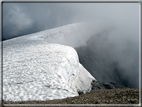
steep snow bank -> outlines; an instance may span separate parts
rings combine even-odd
[[[11,40],[7,41],[3,43],[3,96],[3,100],[8,101],[17,101],[38,100],[44,100],[59,99],[63,98],[76,96],[78,95],[78,91],[84,91],[82,92],[90,91],[91,87],[91,81],[96,79],[95,78],[91,76],[89,72],[79,63],[78,56],[76,52],[72,47],[56,44],[49,44],[45,42],[26,42],[22,41],[22,36],[20,40],[19,38],[19,42],[15,43]]]

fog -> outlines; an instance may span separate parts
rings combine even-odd
[[[73,23],[82,22],[87,22],[91,24],[88,26],[88,30],[95,33],[89,37],[91,38],[86,41],[87,46],[75,47],[78,53],[80,61],[87,70],[99,81],[110,81],[118,83],[129,86],[135,88],[139,88],[139,21],[139,9],[140,3],[3,3],[3,40],[5,40],[16,37],[36,32],[53,28]],[[87,28],[86,31],[87,33]]]

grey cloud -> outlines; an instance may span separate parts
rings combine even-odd
[[[138,88],[139,86],[139,44],[138,40],[137,43],[132,40],[134,39],[128,39],[128,38],[127,34],[124,33],[119,31],[118,29],[110,28],[111,29],[106,29],[101,32],[97,34],[92,35],[92,37],[87,41],[87,45],[85,46],[77,47],[76,49],[79,55],[80,61],[87,70],[98,80],[102,81],[106,81],[110,82],[112,81],[120,84],[129,86],[134,88]],[[134,35],[129,35],[130,37]],[[117,34],[117,35],[114,34],[118,33]]]
[[[3,13],[4,17],[3,18],[3,34],[4,38],[8,38],[4,36],[12,36],[16,35],[23,34],[23,32],[27,32],[25,31],[27,30],[31,27],[33,23],[30,17],[27,17],[29,16],[25,13],[24,13],[22,8],[17,5],[9,4],[5,4],[3,5],[4,9],[2,10],[5,10]],[[5,9],[5,7],[8,7],[6,10]],[[8,13],[5,13],[6,12]]]
[[[4,3],[3,6],[3,39],[7,39],[31,33],[56,27],[64,25],[71,23],[74,23],[73,18],[73,16],[74,18],[76,13],[71,10],[71,9],[63,7],[63,5],[62,4],[54,3],[16,3]]]
[[[46,3],[17,3],[17,4],[14,3],[10,4],[3,4],[3,39],[8,39],[14,37],[39,31],[53,28],[72,23],[79,22],[84,22],[89,21],[90,24],[88,28],[90,32],[90,29],[95,34],[87,41],[87,45],[80,47],[75,47],[78,52],[81,62],[92,75],[97,79],[103,81],[114,81],[126,85],[133,87],[138,88],[139,72],[139,21],[139,9],[140,3]]]
[[[139,11],[138,13],[139,4],[125,3],[120,4],[120,3],[71,3],[12,3],[10,4],[4,3],[3,8],[4,6],[3,13],[4,25],[7,33],[8,32],[13,33],[14,30],[10,30],[10,29],[16,27],[11,25],[17,22],[12,21],[14,22],[10,23],[9,21],[11,17],[9,16],[10,12],[10,11],[17,12],[16,16],[13,16],[14,20],[17,20],[19,24],[20,26],[20,23],[26,24],[27,20],[25,19],[27,19],[33,22],[31,26],[27,29],[30,29],[24,31],[26,34],[48,29],[64,25],[71,23],[85,21],[94,21],[96,25],[98,23],[98,27],[103,24],[103,26],[113,25],[118,26],[124,27],[126,31],[134,28],[133,26],[138,27],[137,25],[139,24],[138,19]],[[22,16],[24,13],[25,17],[26,18],[21,18]],[[3,37],[3,39],[6,35],[4,32]],[[22,23],[19,19],[20,18],[22,19]],[[19,31],[19,36],[22,35]],[[26,29],[26,28],[21,29],[23,30]],[[18,12],[19,8],[20,12]],[[9,33],[9,37],[11,36]],[[18,9],[17,10],[17,11],[14,10]]]

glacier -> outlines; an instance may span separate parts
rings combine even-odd
[[[26,35],[20,36],[22,37],[17,37],[12,39],[11,38],[9,43],[8,41],[10,40],[5,40],[4,42],[4,46],[16,44],[19,45],[21,45],[21,42],[25,44],[30,42],[34,43],[37,42],[35,43],[44,42],[42,41],[49,43],[54,43],[70,46],[76,48],[74,47],[84,46],[86,45],[86,41],[94,34],[94,29],[98,31],[99,31],[99,27],[92,28],[89,22],[85,23],[87,22],[79,22],[81,23],[76,23],[70,24],[63,26],[55,28],[42,31]]]
[[[78,31],[78,36],[71,36],[70,31],[75,29],[75,27],[81,29],[80,24],[73,24],[62,27],[40,32],[19,37],[4,41],[3,44],[3,101],[22,101],[45,100],[60,99],[68,97],[78,96],[78,92],[81,91],[85,93],[90,91],[92,86],[91,87],[91,82],[96,79],[80,64],[79,59],[77,53],[73,47],[79,45],[71,42],[73,38],[80,38],[81,34],[80,35]],[[85,40],[79,44],[81,45],[85,44]],[[66,36],[72,37],[67,39],[66,40]],[[63,31],[65,33],[58,33]],[[77,29],[75,32],[77,33]]]

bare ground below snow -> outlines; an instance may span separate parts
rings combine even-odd
[[[15,102],[7,101],[3,101],[3,104],[139,104],[139,91],[140,90],[131,88],[128,88],[124,89],[108,89],[92,90],[92,91],[85,94],[80,95],[75,97],[71,97],[63,99],[52,100],[44,101],[29,101]]]

